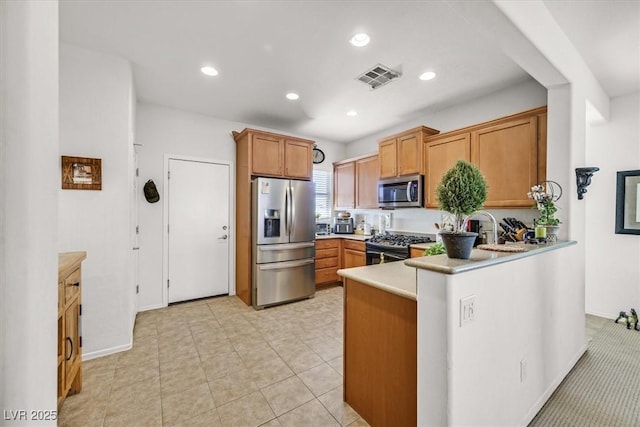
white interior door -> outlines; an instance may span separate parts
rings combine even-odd
[[[168,198],[168,303],[230,293],[229,292],[229,165],[185,160],[169,159]]]

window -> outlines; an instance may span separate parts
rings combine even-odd
[[[313,181],[316,186],[315,200],[316,202],[316,217],[323,219],[330,219],[331,215],[331,172],[318,170],[313,170]]]

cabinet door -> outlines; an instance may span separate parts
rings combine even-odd
[[[472,162],[477,165],[487,181],[488,189],[485,207],[530,207],[532,203],[527,194],[532,186],[538,183],[538,171],[537,117],[510,121],[503,124],[471,132],[471,144]]]
[[[259,134],[253,134],[252,139],[251,162],[253,175],[268,176],[283,176],[283,160],[284,156],[283,149],[283,140],[274,136]]]
[[[285,140],[284,145],[285,149],[284,149],[285,177],[304,179],[311,179],[312,175],[312,146],[308,143],[296,141]]]
[[[422,173],[422,141],[419,133],[414,133],[412,134],[403,136],[398,139],[397,144],[398,157],[397,174],[400,176],[418,174]]]
[[[80,307],[78,299],[77,299],[68,306],[64,316],[64,322],[65,350],[64,354],[65,360],[65,385],[68,389],[70,385],[81,361],[80,356],[80,348],[78,322],[79,322],[79,311]]]
[[[366,266],[366,256],[364,252],[357,251],[350,249],[344,249],[343,254],[343,268],[349,268],[353,267]]]
[[[397,176],[397,147],[396,138],[384,141],[379,143],[379,156],[380,174],[380,178],[388,178]]]
[[[355,206],[355,161],[334,166],[334,205],[335,209],[353,209]]]
[[[356,203],[355,207],[360,209],[367,208],[378,208],[377,186],[379,175],[379,165],[378,156],[373,156],[362,159],[356,161]]]
[[[439,208],[435,190],[445,172],[455,165],[458,160],[463,160],[470,161],[471,154],[470,133],[434,139],[425,144],[425,199],[425,207],[432,208]]]

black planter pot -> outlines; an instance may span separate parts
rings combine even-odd
[[[451,232],[442,232],[440,233],[448,258],[465,259],[469,259],[476,239],[479,233],[469,232],[461,232],[457,233]]]

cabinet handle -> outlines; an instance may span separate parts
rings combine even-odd
[[[80,282],[76,282],[74,283],[70,286],[74,286],[79,287],[80,286]]]
[[[73,342],[71,338],[70,337],[66,337],[66,338],[69,343],[71,347],[71,351],[69,355],[66,359],[68,361],[70,360],[73,355]]]

